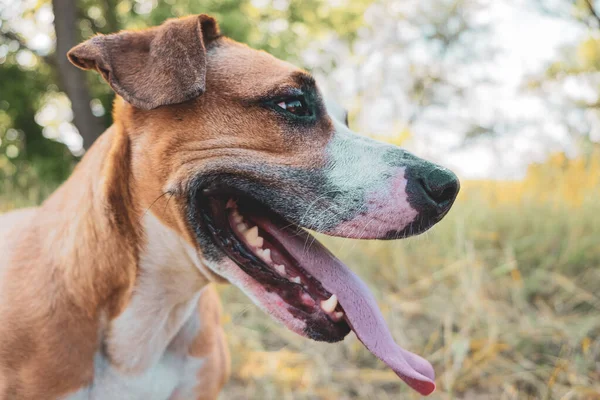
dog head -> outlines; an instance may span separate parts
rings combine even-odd
[[[213,273],[236,284],[262,308],[297,333],[318,340],[339,341],[352,329],[364,344],[421,394],[433,391],[433,370],[426,361],[394,344],[374,300],[362,282],[304,230],[309,229],[330,235],[367,239],[397,239],[424,232],[440,220],[452,206],[459,189],[459,182],[451,171],[421,159],[400,148],[361,136],[349,130],[345,111],[325,101],[310,74],[276,58],[220,36],[216,22],[206,15],[167,21],[160,28],[95,37],[69,51],[70,60],[81,68],[98,70],[119,96],[116,118],[130,137],[134,177],[146,208],[159,196],[167,192],[173,197],[159,217],[187,238]]]

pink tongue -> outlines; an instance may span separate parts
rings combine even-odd
[[[290,254],[299,261],[303,268],[319,281],[326,290],[337,295],[339,301],[343,308],[352,329],[368,350],[385,363],[402,379],[411,387],[423,395],[430,395],[435,389],[435,375],[432,365],[423,358],[404,349],[395,343],[373,296],[366,285],[355,274],[305,231],[297,232],[290,229],[281,230],[268,223],[263,227],[278,239]]]

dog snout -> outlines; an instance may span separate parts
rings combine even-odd
[[[412,199],[418,209],[426,208],[438,214],[443,214],[447,212],[454,202],[460,190],[460,182],[456,175],[451,171],[445,168],[432,164],[429,168],[424,168],[413,171],[414,177],[408,177],[414,179],[415,183],[415,192]]]

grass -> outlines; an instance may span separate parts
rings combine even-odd
[[[429,233],[416,238],[395,242],[357,241],[321,237],[331,249],[366,281],[375,294],[396,340],[405,347],[424,356],[435,365],[438,389],[431,399],[600,399],[600,210],[598,185],[587,185],[585,193],[577,193],[575,202],[550,199],[535,184],[533,193],[544,196],[524,196],[512,183],[491,187],[489,183],[468,185],[451,213]],[[262,313],[236,288],[222,285],[221,291],[226,313],[224,322],[232,355],[233,375],[220,399],[245,399],[415,399],[419,397],[369,353],[352,334],[339,344],[316,343],[293,334]],[[50,190],[33,187],[21,192],[5,190],[0,195],[0,211],[38,203]],[[511,190],[520,194],[506,197]]]

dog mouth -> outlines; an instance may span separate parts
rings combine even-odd
[[[419,356],[404,349],[395,343],[373,295],[365,284],[356,275],[303,228],[289,221],[262,203],[247,195],[205,192],[199,203],[201,223],[215,245],[234,263],[220,272],[253,298],[258,305],[293,331],[314,340],[330,342],[340,341],[352,330],[367,349],[386,364],[411,387],[426,396],[435,390],[435,375],[431,364]]]
[[[289,235],[296,235],[299,228],[291,224],[259,203],[247,197],[226,196],[209,197],[205,221],[214,241],[224,253],[246,273],[259,283],[266,292],[277,295],[283,302],[288,312],[296,318],[306,322],[305,335],[315,340],[330,342],[340,341],[351,331],[346,319],[344,311],[335,294],[328,291],[302,264],[302,260],[294,257],[280,240],[284,231]],[[311,247],[308,241],[305,246]]]

